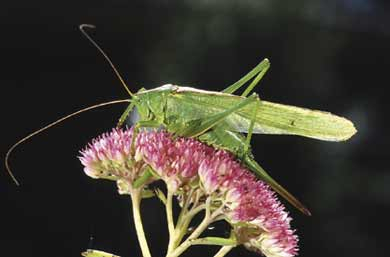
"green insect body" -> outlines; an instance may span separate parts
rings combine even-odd
[[[120,256],[109,253],[103,251],[91,249],[88,249],[80,254],[85,257],[120,257]]]
[[[348,139],[357,132],[352,123],[347,119],[325,112],[269,102],[257,99],[224,118],[224,122],[228,124],[235,132],[242,132],[247,133],[255,105],[258,105],[253,132],[259,134],[296,135],[329,141],[343,141]],[[162,123],[167,122],[168,129],[177,130],[186,126],[193,121],[205,119],[212,115],[223,112],[228,108],[236,105],[245,99],[245,97],[224,93],[201,90],[187,87],[182,87],[171,85],[166,85],[152,90],[144,90],[134,95],[134,101],[139,111],[140,116],[142,120],[154,119]]]
[[[121,125],[132,109],[136,106],[139,116],[138,127],[163,127],[174,135],[186,137],[194,137],[203,142],[220,149],[224,149],[236,155],[242,162],[246,166],[294,206],[306,214],[310,215],[308,209],[278,183],[255,161],[250,149],[249,139],[253,133],[258,134],[273,134],[296,135],[328,141],[345,141],[357,132],[352,123],[347,119],[325,112],[274,103],[261,100],[256,94],[246,97],[231,94],[245,83],[235,86],[237,83],[220,92],[206,91],[188,87],[182,87],[168,84],[154,89],[148,90],[143,89],[133,95],[130,105],[122,116],[118,124]],[[268,69],[269,63],[267,59],[255,67],[257,73],[249,73],[238,82],[246,81],[257,75],[263,75],[262,71]],[[242,133],[248,133],[246,138]],[[260,66],[267,63],[265,68]],[[249,89],[244,91],[249,93]]]

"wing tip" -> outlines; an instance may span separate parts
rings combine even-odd
[[[336,141],[346,141],[348,140],[358,132],[358,131],[355,126],[353,122],[345,118],[342,119],[344,119],[346,123],[344,128],[343,131],[342,136]]]

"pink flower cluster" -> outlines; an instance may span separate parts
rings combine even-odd
[[[134,174],[130,174],[131,166],[127,164],[129,159],[131,159],[131,144],[133,136],[133,130],[125,130],[125,131],[113,129],[111,133],[105,133],[91,141],[83,151],[80,152],[82,156],[78,158],[84,166],[84,170],[87,175],[93,178],[107,178],[111,177],[115,178],[124,177]]]
[[[203,144],[196,140],[188,138],[189,139],[179,138],[173,140],[171,134],[162,131],[160,132],[142,132],[138,135],[136,143],[136,159],[141,161],[141,159],[153,168],[160,177],[165,181],[169,188],[171,190],[175,192],[181,186],[188,183],[197,176],[200,163],[213,153],[214,149]]]
[[[241,242],[249,249],[261,252],[268,257],[291,257],[296,255],[298,250],[298,238],[294,233],[290,226],[291,219],[274,193],[267,184],[256,179],[254,175],[240,165],[231,154],[221,150],[215,152],[213,156],[208,158],[203,161],[199,169],[199,176],[205,191],[208,194],[215,194],[217,198],[224,198],[226,206],[231,210],[225,213],[231,224],[237,224],[236,235]],[[243,221],[251,229],[247,230],[242,228]]]
[[[151,167],[166,183],[168,188],[174,192],[188,183],[199,182],[199,189],[203,191],[205,197],[211,197],[212,201],[221,201],[224,205],[224,215],[233,227],[239,242],[243,244],[249,249],[260,252],[269,257],[291,257],[296,255],[298,250],[297,244],[298,239],[290,227],[291,220],[272,190],[264,182],[257,180],[253,174],[236,161],[233,155],[223,150],[217,150],[194,139],[182,138],[175,138],[169,133],[162,131],[140,131],[134,141],[135,146],[131,147],[133,134],[133,129],[123,130],[114,129],[111,133],[107,133],[93,140],[81,154],[80,160],[85,167],[84,170],[86,174],[94,178],[106,178],[116,180],[127,181],[129,186],[141,175],[147,166]]]

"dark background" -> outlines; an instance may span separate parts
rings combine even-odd
[[[153,88],[169,82],[210,90],[220,90],[237,80],[266,56],[272,61],[271,69],[256,90],[263,99],[334,112],[352,119],[360,132],[346,143],[322,142],[298,137],[256,135],[253,142],[256,159],[283,185],[309,206],[314,216],[306,217],[288,205],[293,219],[292,224],[300,237],[300,256],[388,256],[390,200],[388,97],[390,60],[390,7],[387,1],[353,0],[304,1],[263,0],[155,1],[3,1],[0,8],[1,118],[2,122],[1,155],[21,137],[62,116],[86,106],[109,100],[128,97],[108,65],[78,30],[79,23],[92,23],[98,27],[93,36],[110,55],[134,92],[141,87]],[[89,247],[127,256],[141,256],[131,219],[129,199],[117,195],[114,183],[91,179],[85,175],[77,158],[79,150],[93,137],[113,127],[125,106],[120,105],[86,113],[40,135],[18,148],[11,157],[11,165],[22,186],[16,187],[5,172],[1,172],[1,206],[0,242],[1,256],[78,256],[81,251]],[[167,241],[163,209],[158,200],[145,200],[143,206],[145,225],[154,256],[163,256]],[[212,256],[216,248],[197,248],[184,256]],[[239,247],[228,256],[257,256]]]

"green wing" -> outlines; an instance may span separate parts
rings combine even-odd
[[[262,134],[296,135],[328,141],[343,141],[348,139],[357,132],[352,122],[345,118],[326,112],[264,101],[260,99],[255,123],[253,133]],[[242,101],[243,97],[229,94],[195,89],[186,87],[178,87],[178,89],[168,97],[167,113],[177,114],[176,119],[181,119],[180,122],[183,122],[194,119],[199,119],[222,111]],[[237,132],[247,132],[253,112],[256,103],[252,103],[227,117],[225,121]]]

